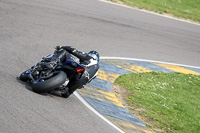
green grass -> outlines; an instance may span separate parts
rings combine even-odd
[[[136,6],[139,8],[148,10],[163,14],[164,13],[171,14],[174,16],[187,19],[193,20],[197,22],[200,22],[200,0],[119,0],[125,3],[127,5],[132,6]],[[113,1],[118,1],[116,0],[110,0]]]
[[[140,115],[144,116],[151,120],[155,124],[149,125],[145,122],[150,128],[154,129],[158,128],[164,130],[164,132],[177,133],[200,133],[200,76],[193,75],[189,74],[172,73],[154,72],[147,73],[135,73],[123,75],[116,79],[115,83],[119,84],[121,86],[126,88],[131,91],[131,92],[127,98],[128,100],[128,104],[131,108],[134,114],[134,109],[141,108],[145,110]]]

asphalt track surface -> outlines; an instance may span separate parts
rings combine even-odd
[[[92,49],[99,51],[102,56],[111,56],[137,58],[155,60],[196,66],[200,66],[199,58],[200,56],[200,26],[170,19],[122,7],[101,2],[97,0],[16,0],[0,0],[0,93],[0,132],[5,133],[9,133],[13,132],[20,133],[24,132],[35,133],[41,132],[44,133],[60,133],[64,132],[71,133],[83,133],[87,132],[92,133],[110,133],[117,132],[114,128],[110,126],[87,108],[73,95],[66,99],[57,96],[47,95],[41,95],[31,92],[29,87],[18,80],[20,73],[36,63],[42,57],[52,53],[54,45],[70,45],[86,52]]]

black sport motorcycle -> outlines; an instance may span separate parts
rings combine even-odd
[[[53,54],[46,57],[47,58],[42,58],[37,64],[24,72],[20,75],[20,80],[25,81],[31,83],[32,90],[37,93],[50,92],[56,90],[60,90],[63,97],[67,97],[71,94],[77,89],[84,87],[82,86],[88,83],[97,76],[99,67],[99,63],[97,60],[96,63],[89,67],[85,67],[71,59],[68,59],[64,62],[58,62],[50,69],[46,67],[45,68],[45,64],[46,60],[50,60],[52,59],[54,55]]]

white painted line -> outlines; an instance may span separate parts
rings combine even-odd
[[[73,94],[87,107],[94,113],[106,122],[117,130],[121,133],[126,133],[124,132],[119,128],[116,126],[102,115],[99,113],[85,101],[77,92],[76,90]]]
[[[102,57],[99,59],[115,59],[126,60],[130,60],[143,61],[150,62],[159,63],[173,65],[181,66],[186,67],[195,68],[200,69],[200,67],[187,65],[172,63],[160,61],[151,60],[143,59],[132,58],[120,57]]]
[[[198,23],[193,22],[181,19],[173,17],[160,14],[156,13],[141,9],[139,9],[132,7],[124,5],[123,5],[109,1],[105,0],[97,0],[99,1],[111,4],[123,7],[136,10],[143,12],[152,14],[163,17],[173,19],[175,20],[184,22],[196,25],[200,26],[200,24]]]

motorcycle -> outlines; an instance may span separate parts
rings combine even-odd
[[[45,64],[46,60],[50,60],[54,57],[53,53],[45,58],[43,58],[35,65],[29,69],[23,72],[20,76],[20,80],[31,83],[32,90],[37,93],[51,92],[52,91],[56,90],[60,90],[62,96],[67,98],[70,94],[71,94],[77,89],[83,88],[83,84],[84,85],[88,83],[97,76],[99,67],[99,61],[98,61],[93,65],[89,67],[85,67],[71,59],[67,59],[66,61],[62,62],[56,62],[58,63],[51,68],[53,69],[46,68],[44,64]]]

